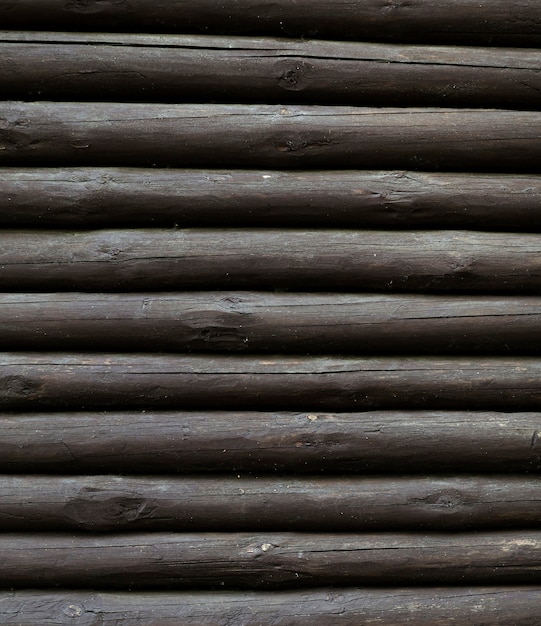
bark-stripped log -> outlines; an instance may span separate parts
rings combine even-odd
[[[258,0],[230,0],[218,3],[214,0],[138,0],[107,2],[90,2],[86,0],[3,0],[0,4],[0,22],[3,28],[100,31],[107,30],[186,32],[249,34],[265,33],[293,36],[363,40],[418,41],[440,43],[486,44],[520,46],[541,46],[541,9],[536,2],[525,0],[493,0],[488,4],[473,0],[450,0],[436,5],[430,0],[418,0],[406,3],[372,0],[279,0],[264,4]]]
[[[184,104],[21,102],[5,102],[0,107],[0,166],[40,165],[47,166],[208,166],[262,168],[348,168],[391,169],[395,168],[527,172],[541,172],[541,112],[472,109],[382,108],[250,105]]]
[[[58,586],[83,589],[251,588],[274,589],[333,585],[343,587],[360,586],[461,584],[538,584],[541,580],[541,533],[534,531],[509,531],[495,533],[373,534],[213,533],[127,533],[120,535],[0,534],[0,585],[11,588],[50,588]]]
[[[411,228],[495,230],[532,232],[541,230],[541,176],[405,172],[319,171],[294,172],[230,170],[181,170],[94,168],[40,169],[3,169],[0,181],[0,226],[7,227],[85,228],[147,226],[300,226],[304,227]]]
[[[85,477],[31,476],[0,476],[0,531],[55,531],[82,530],[96,532],[121,531],[168,531],[172,532],[247,531],[359,532],[363,531],[500,529],[541,527],[541,496],[538,478],[495,477],[395,478],[296,478],[292,476],[277,478],[244,478],[238,477],[163,478],[104,476]]]
[[[223,101],[238,102],[337,104],[392,106],[399,102],[403,106],[463,106],[518,109],[535,109],[541,107],[541,51],[475,48],[401,46],[359,43],[313,42],[265,39],[161,36],[53,34],[28,32],[12,33],[0,31],[0,79],[4,99],[73,100],[75,93],[78,100],[113,100],[195,102]]]
[[[94,294],[72,293],[0,294],[0,343],[4,350],[38,350],[145,351],[168,352],[189,351],[321,354],[340,353],[371,354],[510,354],[539,354],[541,347],[541,298],[522,298],[445,296],[310,294],[251,292],[186,292],[182,293]]]
[[[463,231],[320,231],[261,229],[218,230],[212,229],[135,229],[85,232],[4,231],[0,233],[0,291],[138,291],[228,289],[293,289],[301,291],[402,291],[539,294],[541,282],[541,234],[482,233]],[[235,302],[225,303],[226,312],[235,311]]]
[[[74,591],[53,592],[41,591],[0,591],[0,619],[3,626],[55,626],[71,624],[77,626],[133,626],[140,623],[146,626],[177,626],[184,623],[193,626],[230,626],[234,624],[253,626],[268,624],[275,626],[355,626],[374,623],[383,626],[402,626],[409,621],[418,626],[461,626],[477,624],[481,615],[482,622],[507,626],[539,626],[540,587],[456,587],[449,589],[442,588],[377,590],[373,589],[325,589],[309,591],[241,592],[190,592],[118,593]]]
[[[271,356],[258,358],[223,356],[208,357],[143,355],[44,353],[2,353],[0,361],[0,411],[70,409],[74,410],[187,408],[208,409],[310,411],[324,410],[355,411],[378,409],[539,411],[541,407],[541,360],[534,358],[328,358]]]
[[[537,413],[375,412],[351,413],[165,412],[90,413],[0,414],[0,472],[133,473],[269,472],[294,473],[319,472],[370,472],[402,474],[406,472],[539,472],[541,468],[541,415]]]

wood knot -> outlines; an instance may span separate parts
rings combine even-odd
[[[304,89],[306,85],[306,78],[310,75],[314,68],[313,65],[301,60],[288,61],[285,63],[280,63],[279,67],[280,75],[278,81],[279,86],[289,91],[300,91]]]

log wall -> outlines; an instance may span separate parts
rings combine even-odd
[[[0,623],[10,626],[247,625],[538,625],[541,584],[541,12],[534,2],[452,0],[446,3],[320,0],[290,2],[214,1],[0,0],[0,600]]]

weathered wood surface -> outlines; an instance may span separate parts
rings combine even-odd
[[[365,295],[246,292],[184,292],[171,294],[157,293],[120,294],[72,293],[0,294],[0,344],[4,350],[57,350],[193,352],[321,353],[390,354],[539,354],[541,347],[541,298],[486,297],[403,295]]]
[[[516,584],[537,585],[541,578],[541,532],[530,530],[487,533],[422,533],[329,534],[319,533],[215,533],[129,533],[114,535],[3,533],[0,537],[0,585],[10,588],[47,588],[60,587],[86,589],[178,589],[231,588],[274,589],[331,586],[401,586],[453,584]]]
[[[533,357],[511,358],[400,358],[310,357],[184,356],[47,353],[2,353],[0,361],[0,410],[17,411],[68,409],[74,410],[145,409],[209,409],[309,411],[411,410],[478,410],[539,411],[541,407],[541,360]]]
[[[406,168],[428,170],[436,169],[526,173],[541,171],[541,112],[471,109],[391,108],[365,108],[359,107],[190,104],[19,102],[4,102],[0,107],[0,166],[108,166],[185,167],[208,166],[262,168],[387,169]]]
[[[451,0],[435,5],[429,0],[419,0],[407,3],[384,0],[278,0],[265,4],[257,0],[234,0],[218,3],[213,0],[140,0],[105,2],[50,0],[3,0],[0,4],[0,22],[4,28],[67,30],[109,30],[223,33],[248,34],[264,33],[306,37],[363,39],[462,43],[470,45],[476,43],[519,46],[539,46],[541,42],[541,9],[535,1],[493,0],[488,4],[472,0]]]
[[[159,412],[151,410],[142,412],[93,413],[89,412],[0,414],[0,472],[107,473],[143,474],[156,472],[167,473],[237,472],[246,473],[373,472],[402,475],[408,472],[501,473],[541,471],[541,415],[537,413],[444,412],[279,413],[250,412]]]
[[[228,289],[291,289],[301,291],[396,291],[527,294],[538,295],[541,283],[541,234],[484,233],[467,231],[396,231],[233,229],[122,229],[85,232],[7,230],[0,232],[0,292],[51,291],[138,291]]]
[[[0,226],[5,227],[84,228],[146,226],[300,226],[304,227],[411,228],[495,230],[532,232],[541,230],[541,177],[529,175],[428,173],[405,171],[313,171],[181,170],[98,168],[76,168],[48,169],[12,168],[3,170],[0,182]]]
[[[276,626],[357,626],[361,623],[385,626],[402,626],[409,621],[418,626],[461,626],[493,623],[502,626],[539,626],[540,587],[453,587],[455,588],[337,590],[333,589],[263,592],[195,592],[113,593],[90,591],[0,591],[0,620],[4,626],[57,626],[67,624],[79,626],[132,626],[139,623],[148,626],[177,626],[184,623],[193,626],[230,626],[235,623],[250,626],[269,624]]]
[[[417,530],[456,530],[526,528],[541,528],[541,495],[538,478],[497,477],[351,478],[321,478],[285,476],[277,478],[207,477],[160,477],[80,476],[33,476],[0,476],[0,531],[64,531],[73,530],[97,532],[125,531],[216,532],[238,531],[261,532],[267,531],[342,532]]]
[[[491,48],[406,46],[377,44],[263,39],[140,35],[90,35],[0,31],[0,80],[4,99],[30,100],[92,100],[203,102],[215,101],[276,103],[341,104],[391,106],[462,106],[519,109],[541,108],[541,51]]]

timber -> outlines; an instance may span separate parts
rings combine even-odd
[[[541,347],[541,299],[537,297],[506,297],[402,295],[370,295],[246,292],[208,292],[150,293],[131,294],[62,293],[0,294],[0,342],[4,350],[62,350],[117,351],[289,353],[308,354],[410,354],[539,354]]]
[[[400,475],[408,473],[538,473],[541,469],[541,414],[532,412],[524,413],[405,411],[342,413],[317,412],[313,413],[214,411],[210,412],[145,410],[99,413],[85,412],[0,414],[0,471],[4,473],[96,474],[103,473],[143,474],[212,473],[268,474],[347,473],[354,475],[371,472]]]
[[[313,357],[181,356],[68,353],[22,353],[3,353],[0,362],[0,411],[57,410],[182,409],[319,411],[404,410],[474,410],[537,411],[541,410],[541,360],[533,357],[509,358],[465,358],[453,357],[397,358]]]
[[[404,3],[384,0],[278,0],[265,4],[257,0],[233,0],[217,3],[213,0],[137,0],[109,2],[89,2],[85,0],[19,0],[15,2],[4,0],[0,3],[0,21],[2,28],[100,31],[109,30],[221,33],[240,34],[269,34],[302,37],[412,41],[502,45],[535,47],[541,45],[541,9],[536,2],[524,1],[493,0],[488,4],[473,0],[453,0],[435,5],[429,0]]]
[[[4,102],[0,107],[0,166],[51,166],[236,167],[285,169],[402,169],[538,173],[541,169],[541,112],[482,109],[382,108],[282,105],[101,103],[49,102]]]
[[[224,289],[284,289],[304,291],[378,291],[491,294],[538,294],[541,277],[541,234],[486,233],[465,231],[400,231],[239,229],[123,229],[73,232],[53,231],[0,231],[0,291],[10,292],[47,291],[148,291]]]
[[[418,531],[528,528],[541,529],[541,498],[538,478],[495,477],[351,478],[321,478],[282,476],[278,478],[206,477],[195,478],[96,476],[91,477],[23,476],[0,476],[0,531],[89,531],[95,533],[142,531],[164,532],[255,531],[349,532],[414,530]]]
[[[495,587],[403,589],[331,589],[264,592],[155,592],[151,593],[83,591],[0,591],[0,621],[5,626],[37,626],[67,624],[94,626],[101,624],[114,624],[118,626],[132,626],[139,621],[147,626],[177,626],[184,623],[193,626],[226,626],[236,623],[251,626],[270,624],[277,626],[357,626],[361,623],[376,623],[382,626],[402,626],[409,620],[417,626],[446,626],[472,623],[480,613],[486,623],[496,623],[500,626],[537,626],[539,622],[539,604],[541,600],[541,589],[537,587]]]
[[[0,213],[1,227],[38,228],[90,228],[160,226],[291,227],[342,227],[396,229],[457,229],[541,232],[541,176],[450,173],[430,173],[407,171],[316,171],[184,170],[117,168],[5,168],[0,179],[0,197],[3,209]]]
[[[532,530],[487,533],[378,533],[374,534],[276,533],[128,533],[112,535],[5,533],[0,536],[0,585],[14,589],[27,588],[130,589],[289,589],[328,586],[355,587],[363,585],[379,587],[383,586],[517,584],[534,585],[539,582],[541,557],[541,532]]]
[[[263,39],[140,35],[96,35],[14,32],[0,31],[0,80],[4,100],[72,100],[75,93],[80,100],[118,100],[174,102],[242,102],[330,104],[393,106],[399,101],[402,106],[461,106],[510,109],[539,109],[541,105],[541,51],[488,48],[395,45]]]

